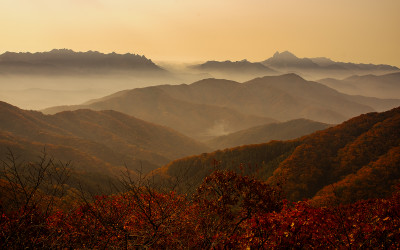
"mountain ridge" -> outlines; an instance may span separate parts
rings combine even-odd
[[[341,92],[354,95],[358,95],[371,96],[381,98],[389,98],[396,99],[400,97],[400,72],[391,73],[382,75],[376,75],[372,74],[364,75],[355,75],[345,78],[341,80],[333,78],[326,78],[317,81],[324,84],[329,87],[336,89]]]
[[[141,72],[150,72],[154,74],[168,74],[168,72],[155,64],[155,63],[143,56],[128,53],[124,54],[118,54],[114,52],[107,54],[101,53],[97,51],[77,52],[67,49],[54,49],[47,52],[38,52],[34,53],[26,52],[6,52],[0,55],[0,72],[3,74],[48,74],[52,75],[59,74],[76,74],[80,75],[85,74],[127,73],[133,73],[137,74]]]
[[[254,144],[258,144],[268,142],[272,140],[288,140],[295,139],[302,136],[309,134],[318,130],[321,130],[333,126],[328,124],[317,122],[305,119],[298,119],[285,122],[262,125],[251,128],[215,138],[207,142],[207,145],[212,146],[212,148],[216,150],[218,149],[231,148],[246,145]]]
[[[283,181],[283,187],[289,200],[294,201],[311,198],[310,202],[321,205],[339,201],[343,203],[350,203],[362,199],[388,197],[400,181],[400,169],[398,164],[400,160],[400,107],[384,112],[371,112],[350,119],[338,125],[306,135],[296,139],[285,141],[274,141],[258,144],[240,146],[175,160],[152,172],[156,178],[167,179],[184,174],[188,177],[188,183],[182,183],[182,189],[185,185],[192,186],[198,185],[203,178],[215,169],[227,169],[239,171],[244,174],[255,175],[271,184]]]
[[[136,166],[142,162],[143,171],[147,172],[181,155],[189,155],[201,152],[208,151],[207,147],[169,128],[147,122],[125,114],[114,111],[98,111],[87,110],[67,111],[52,115],[45,115],[39,112],[22,110],[5,102],[0,102],[0,130],[7,133],[11,133],[15,138],[20,138],[24,141],[30,141],[32,145],[36,143],[43,146],[48,145],[52,148],[61,146],[70,150],[77,150],[81,153],[102,161],[106,165],[117,166],[122,169],[125,162],[131,163]],[[9,140],[4,146],[5,147],[10,144]],[[63,155],[63,159],[68,157]]]
[[[325,57],[309,58],[300,58],[288,51],[280,52],[276,52],[273,56],[261,62],[263,64],[275,70],[285,73],[293,72],[302,76],[308,79],[316,80],[318,79],[330,77],[341,78],[347,77],[358,74],[385,74],[400,71],[399,67],[383,64],[369,64],[363,63],[337,62]]]
[[[171,85],[160,85],[123,91],[95,100],[83,105],[50,108],[42,111],[48,114],[70,109],[89,108],[97,110],[112,109],[155,123],[173,127],[184,134],[205,140],[211,139],[204,135],[214,133],[213,137],[276,121],[286,121],[294,119],[303,118],[331,124],[339,123],[356,115],[377,110],[382,111],[400,105],[400,100],[385,100],[374,98],[353,97],[339,92],[320,83],[306,80],[295,74],[284,74],[286,75],[260,77],[241,83],[235,81],[211,78],[198,81],[191,84]]]
[[[261,63],[257,62],[250,62],[246,59],[239,61],[232,61],[228,60],[224,61],[208,61],[204,63],[192,65],[188,68],[204,73],[208,73],[218,78],[223,78],[239,80],[245,80],[259,76],[270,75],[274,75],[278,74],[278,72]]]
[[[198,138],[213,136],[212,134],[227,131],[240,129],[249,126],[274,121],[276,120],[265,117],[253,115],[245,115],[235,110],[225,107],[219,107],[214,105],[208,104],[193,103],[186,100],[177,99],[167,94],[162,88],[152,87],[135,89],[117,93],[116,97],[111,95],[105,99],[98,102],[94,101],[89,105],[79,106],[61,107],[61,109],[68,109],[90,108],[96,110],[112,109],[135,116],[141,119],[166,126],[172,127],[188,136]],[[61,110],[56,108],[44,110],[48,113],[54,113]],[[221,126],[222,131],[213,131]]]

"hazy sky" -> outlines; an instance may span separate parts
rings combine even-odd
[[[97,50],[102,52],[133,53],[142,54],[154,60],[240,60],[246,58],[252,61],[263,60],[271,56],[276,51],[288,50],[300,57],[326,56],[335,60],[371,63],[384,63],[400,66],[400,0],[139,0],[0,0],[0,53],[7,51],[48,51],[54,48],[68,48],[78,51]]]

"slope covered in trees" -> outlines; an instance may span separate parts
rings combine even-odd
[[[63,161],[73,161],[78,165],[77,167],[85,171],[108,172],[118,172],[125,164],[134,169],[141,169],[145,172],[152,170],[175,158],[207,151],[207,147],[185,136],[165,127],[149,123],[127,115],[113,111],[101,111],[81,110],[64,112],[53,115],[43,115],[41,112],[22,110],[1,101],[0,106],[0,152],[3,157],[6,147],[31,155],[35,155],[46,147],[50,154]]]
[[[259,126],[251,128],[215,138],[207,142],[207,145],[215,149],[221,149],[225,148],[238,146],[252,144],[256,144],[268,142],[271,140],[285,140],[294,139],[311,133],[315,131],[325,129],[331,126],[331,125],[304,119],[299,119],[286,122],[278,123],[273,123]]]
[[[127,174],[120,180],[118,194],[94,196],[82,191],[71,189],[66,185],[69,175],[68,168],[44,157],[36,163],[28,162],[20,164],[11,157],[1,163],[0,178],[0,247],[6,249],[39,248],[145,248],[150,249],[171,248],[175,249],[250,248],[303,248],[332,249],[350,248],[397,249],[400,245],[400,184],[399,166],[400,160],[400,107],[386,112],[365,114],[333,127],[291,141],[272,141],[264,144],[245,146],[177,160],[154,172],[151,179],[137,179]],[[38,112],[22,111],[10,105],[2,105],[1,114],[17,113],[8,121],[4,118],[1,124],[25,121],[33,130],[23,132],[24,136],[39,132],[41,126],[49,133],[78,133],[77,121],[69,118],[72,122],[64,127],[55,127],[55,121],[63,120],[65,114],[73,116],[80,112],[89,117],[83,124],[93,120],[99,125],[105,125],[96,115],[113,115],[107,111],[99,112],[82,110],[45,117],[52,121],[39,121],[37,116],[44,117]],[[156,177],[169,181],[174,185],[166,186]],[[191,177],[188,182],[183,182],[183,177]],[[6,136],[12,136],[12,132],[2,132]],[[313,198],[307,201],[296,201],[303,198]],[[82,133],[96,134],[83,129]],[[126,125],[131,123],[119,117]],[[286,201],[285,196],[297,202]]]
[[[256,174],[271,183],[284,180],[284,190],[289,199],[295,201],[306,198],[311,199],[318,203],[322,203],[337,195],[342,202],[351,202],[361,199],[380,197],[385,197],[392,192],[396,184],[400,182],[399,169],[399,158],[398,148],[400,144],[400,107],[386,112],[365,114],[351,119],[339,125],[290,141],[274,141],[263,144],[238,147],[173,161],[162,168],[156,173],[164,178],[173,178],[183,173],[189,173],[191,185],[195,185],[204,176],[214,168],[232,169],[240,167],[247,173]]]

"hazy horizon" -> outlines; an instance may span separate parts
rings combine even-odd
[[[49,51],[55,48],[66,48],[78,51],[96,50],[105,53],[133,53],[143,55],[155,61],[181,61],[185,62],[215,60],[237,60],[261,61],[271,56],[276,51],[289,51],[300,57],[328,57],[335,61],[362,63],[387,64],[400,67],[400,51],[398,47],[400,39],[400,31],[397,26],[400,21],[400,2],[396,0],[377,1],[373,0],[331,1],[306,0],[302,1],[288,0],[279,1],[265,0],[255,0],[250,3],[244,0],[194,1],[168,0],[131,1],[89,0],[84,1],[72,0],[61,0],[57,1],[43,0],[32,1],[26,0],[2,0],[0,4],[1,13],[0,17],[2,38],[0,42],[0,54],[7,51],[22,52],[34,52]]]
[[[1,0],[0,5],[0,17],[1,27],[0,54],[7,52],[46,52],[55,49],[70,49],[77,52],[98,51],[102,53],[134,54],[143,55],[173,74],[163,78],[122,77],[117,74],[110,74],[106,77],[99,75],[89,78],[68,77],[44,74],[32,76],[18,75],[0,78],[0,99],[23,108],[43,109],[49,106],[79,104],[94,98],[99,98],[121,90],[163,84],[189,84],[200,79],[212,77],[221,78],[243,82],[256,77],[273,74],[296,73],[309,80],[317,80],[326,76],[325,72],[318,74],[309,71],[276,69],[275,73],[250,69],[246,72],[238,67],[224,72],[194,70],[187,65],[209,61],[240,61],[245,59],[251,62],[260,62],[273,56],[275,52],[289,51],[300,58],[326,57],[338,62],[385,64],[400,67],[400,30],[397,26],[400,22],[400,1],[396,0],[377,1],[373,0],[336,1],[300,0],[254,0],[250,2],[242,0],[195,0],[191,1],[175,0],[150,0],[146,1],[128,0],[57,0]],[[332,71],[331,77],[343,76]],[[6,66],[3,73],[8,74]],[[353,72],[349,71],[347,77]]]

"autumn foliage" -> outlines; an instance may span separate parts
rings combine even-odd
[[[283,199],[281,186],[271,186],[250,176],[243,176],[231,171],[216,171],[206,178],[193,196],[180,195],[173,192],[161,193],[148,186],[134,186],[122,193],[109,196],[97,196],[91,201],[84,201],[72,209],[67,210],[54,207],[52,213],[48,213],[36,203],[11,212],[2,206],[0,222],[0,243],[2,248],[120,248],[126,249],[141,248],[203,249],[218,248],[344,248],[400,248],[400,192],[395,193],[387,199],[373,199],[361,201],[348,205],[334,205],[327,207],[314,207],[307,201],[291,203]]]
[[[187,182],[198,184],[210,173],[213,159],[220,162],[221,169],[227,169],[234,170],[239,164],[252,165],[246,169],[246,174],[255,174],[272,184],[278,180],[285,179],[284,191],[287,199],[294,202],[305,199],[312,199],[315,204],[334,196],[340,196],[341,202],[349,204],[362,199],[379,198],[388,197],[395,189],[396,185],[400,183],[400,107],[385,112],[364,114],[349,120],[341,124],[297,139],[286,141],[272,141],[261,144],[244,146],[220,150],[210,153],[178,159],[161,168],[158,174],[165,178],[177,177],[182,172],[188,172]]]
[[[111,195],[93,195],[69,187],[64,183],[68,178],[68,168],[44,157],[38,163],[18,164],[11,153],[9,161],[3,161],[0,175],[0,249],[53,248],[191,249],[281,249],[285,248],[326,249],[400,249],[400,133],[400,108],[383,113],[372,113],[355,118],[335,127],[291,141],[270,143],[236,148],[184,159],[174,162],[162,169],[160,173],[170,181],[180,182],[179,173],[186,166],[185,175],[201,177],[200,185],[194,178],[191,192],[182,192],[181,183],[162,187],[160,182],[126,176],[121,182],[118,191]],[[216,157],[210,165],[210,157]]]

